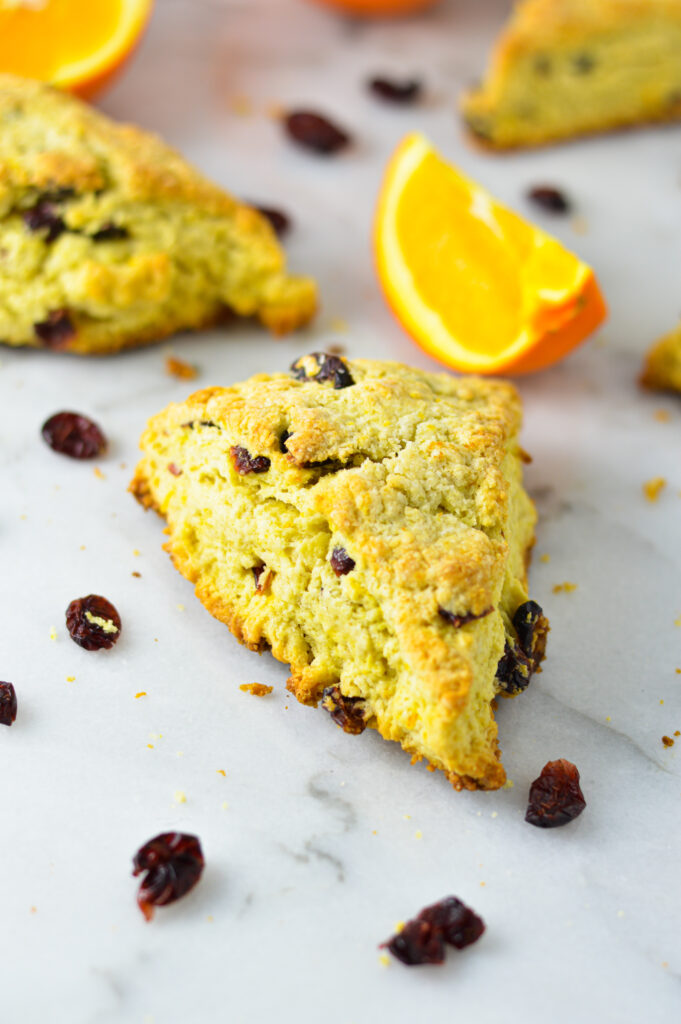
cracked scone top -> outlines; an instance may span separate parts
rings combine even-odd
[[[533,539],[536,512],[521,482],[520,401],[511,384],[426,373],[397,364],[313,354],[294,363],[291,374],[258,375],[237,386],[204,390],[154,416],[141,440],[144,455],[130,487],[139,500],[167,518],[168,550],[177,568],[196,585],[197,597],[249,648],[271,652],[292,666],[289,687],[302,703],[323,705],[347,732],[361,732],[366,724],[446,773],[456,788],[497,788],[505,782],[491,703],[497,692],[520,692],[542,659],[547,624],[536,604],[527,601],[526,564]]]
[[[178,330],[201,328],[219,320],[229,312],[256,317],[279,334],[306,323],[316,311],[316,289],[312,279],[287,275],[284,254],[267,219],[205,179],[158,138],[130,125],[117,124],[77,99],[37,82],[0,74],[0,341],[13,345],[41,346],[89,354],[107,353],[159,339]]]

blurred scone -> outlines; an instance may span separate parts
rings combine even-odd
[[[370,726],[445,773],[456,788],[498,788],[505,780],[491,704],[497,693],[515,694],[524,689],[543,657],[548,623],[527,594],[526,567],[534,536],[535,510],[522,485],[522,452],[516,439],[521,419],[520,400],[512,386],[503,382],[426,373],[393,362],[350,361],[316,352],[295,362],[291,374],[259,375],[239,385],[203,390],[153,417],[141,441],[144,454],[130,488],[139,500],[167,518],[168,550],[178,570],[196,585],[197,597],[249,648],[271,652],[292,666],[289,688],[303,704],[321,704],[348,733]]]
[[[642,122],[674,120],[681,117],[681,0],[523,0],[516,8],[493,51],[486,79],[463,96],[462,111],[470,131],[483,143],[496,148],[542,144],[546,142]]]
[[[200,328],[221,320],[228,312],[257,317],[277,334],[307,323],[315,311],[316,291],[312,279],[287,276],[283,253],[267,220],[205,179],[159,139],[132,126],[117,124],[80,101],[40,83],[0,74],[0,340],[11,345],[40,346],[96,355],[153,341],[179,330]]]
[[[647,354],[640,380],[642,385],[653,390],[672,390],[681,391],[681,323],[674,330],[660,339],[650,350]]]

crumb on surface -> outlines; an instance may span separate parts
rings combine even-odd
[[[502,788],[509,789],[514,787],[514,783],[512,779],[507,779]]]
[[[56,641],[57,639],[57,631],[55,627],[56,626],[51,626],[50,629],[49,636],[52,641]]]
[[[263,697],[269,694],[273,691],[273,687],[255,682],[257,683],[242,684],[239,688],[241,691],[248,692],[253,695],[259,697]]]
[[[348,323],[343,317],[333,317],[330,321],[330,327],[332,331],[339,333],[345,333],[348,329]],[[334,353],[329,349],[330,354],[342,354],[340,353]]]
[[[132,571],[131,575],[136,578],[141,578],[141,573],[137,571]]]
[[[141,691],[135,694],[135,699],[141,698],[142,697],[147,696],[147,692],[145,691]]]
[[[75,681],[76,677],[74,676],[67,676],[66,679],[67,682],[71,682]]]
[[[139,557],[140,555],[140,551],[137,549],[133,549],[133,554],[134,556]]]
[[[659,476],[652,478],[643,484],[643,491],[647,500],[651,502],[656,502],[667,482],[665,478]]]
[[[221,808],[223,811],[228,809],[229,805],[226,801],[221,804]]]
[[[611,716],[606,716],[605,721],[607,722],[611,722]]]
[[[666,409],[661,408],[654,411],[653,416],[654,419],[659,422],[668,422],[671,417],[669,411]]]
[[[540,561],[544,563],[549,563],[550,561],[550,555],[547,553],[545,553],[540,556]]]
[[[414,838],[417,839],[421,839],[422,837],[422,831],[420,830],[416,830]]]
[[[661,739],[664,746],[669,748],[675,745],[675,741],[671,736],[663,735]]]
[[[380,954],[378,959],[380,964],[384,967],[390,966],[390,961],[389,957],[385,954]]]
[[[559,593],[564,592],[569,593],[574,591],[578,588],[576,583],[566,581],[562,583],[556,584],[552,587],[552,593]]]
[[[179,603],[176,605],[176,609],[181,612],[182,612],[186,609],[185,608],[184,604]]]
[[[681,731],[676,729],[673,735],[675,736],[673,737],[677,737],[681,736]]]
[[[173,796],[173,799],[176,804],[183,804],[187,802],[186,792],[182,790],[176,790]]]
[[[192,380],[196,378],[198,372],[196,367],[189,363],[179,358],[172,355],[167,355],[165,359],[165,370],[167,374],[181,380]]]
[[[224,777],[226,777],[226,771],[222,769],[217,769],[216,772]]]
[[[679,615],[674,621],[674,625],[678,627],[681,627],[681,615]],[[677,668],[677,672],[679,671]]]
[[[106,476],[99,467],[95,466],[93,469],[93,472],[96,478],[101,480],[105,480]]]

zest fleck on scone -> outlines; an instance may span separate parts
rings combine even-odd
[[[526,0],[518,4],[494,49],[485,81],[464,95],[461,106],[466,125],[477,139],[493,148],[533,145],[644,122],[665,121],[681,118],[681,0]]]
[[[284,254],[267,219],[205,179],[159,139],[130,125],[116,124],[81,101],[37,82],[0,74],[0,341],[13,345],[39,346],[88,354],[102,354],[160,339],[178,330],[206,327],[232,313],[257,317],[277,334],[307,323],[316,309],[316,287],[311,279],[286,275]]]
[[[652,390],[675,391],[681,391],[681,323],[676,329],[664,336],[654,344],[647,354],[640,380],[643,386]]]
[[[456,788],[497,788],[505,782],[491,702],[498,693],[519,693],[542,661],[548,625],[536,603],[527,601],[526,566],[534,534],[535,510],[521,482],[520,401],[512,386],[503,382],[426,373],[391,362],[348,361],[318,353],[297,360],[290,375],[258,375],[243,384],[201,391],[154,417],[141,441],[144,454],[130,488],[139,501],[167,518],[168,550],[178,570],[196,585],[197,597],[250,649],[271,651],[292,667],[289,688],[303,704],[321,704],[347,732],[359,733],[368,725],[444,772]]]

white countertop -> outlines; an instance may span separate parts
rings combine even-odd
[[[132,65],[102,103],[107,112],[157,130],[234,193],[287,209],[296,221],[288,246],[293,266],[317,274],[324,305],[314,328],[281,341],[243,324],[98,362],[32,351],[0,350],[0,451],[1,679],[14,681],[20,704],[16,725],[0,730],[1,1024],[359,1024],[446,1021],[563,1024],[673,1021],[681,1011],[680,864],[681,740],[667,750],[660,739],[681,728],[681,529],[680,400],[642,394],[635,383],[643,349],[679,315],[681,127],[653,129],[499,158],[469,148],[454,111],[455,95],[478,73],[505,3],[451,2],[414,21],[366,24],[348,21],[298,0],[160,0],[151,29]],[[204,610],[162,551],[162,523],[125,493],[147,417],[194,388],[163,373],[168,350],[201,367],[196,386],[231,383],[259,370],[284,370],[296,355],[340,342],[351,356],[387,357],[436,368],[402,332],[385,308],[370,265],[369,226],[382,167],[398,139],[411,129],[424,130],[446,154],[512,206],[542,222],[596,267],[612,311],[605,329],[558,368],[519,382],[527,406],[523,445],[535,456],[526,478],[541,513],[530,590],[552,621],[548,661],[526,694],[498,709],[501,743],[512,790],[459,794],[371,731],[354,738],[286,694],[287,667],[246,651]],[[451,892],[473,906],[488,923],[483,940],[437,969],[381,965],[377,946],[401,920]],[[208,866],[194,893],[145,923],[136,905],[130,858],[145,840],[168,828],[195,832],[202,839]],[[588,808],[567,828],[544,832],[523,822],[528,786],[545,762],[559,756],[578,764]],[[273,105],[318,107],[357,135],[355,149],[326,161],[292,148],[269,113]],[[111,439],[111,452],[94,467],[56,456],[39,439],[44,418],[69,407],[93,415]],[[91,591],[107,596],[121,611],[124,632],[113,651],[90,655],[64,633],[64,609],[71,599]],[[381,70],[425,78],[429,99],[415,108],[382,105],[365,92],[363,80]],[[563,186],[577,204],[581,222],[538,215],[522,199],[527,186],[548,182]],[[644,500],[641,484],[656,475],[669,481],[656,505]],[[238,688],[253,680],[275,685],[272,696],[258,701]],[[578,584],[573,593],[552,593],[564,580]]]

